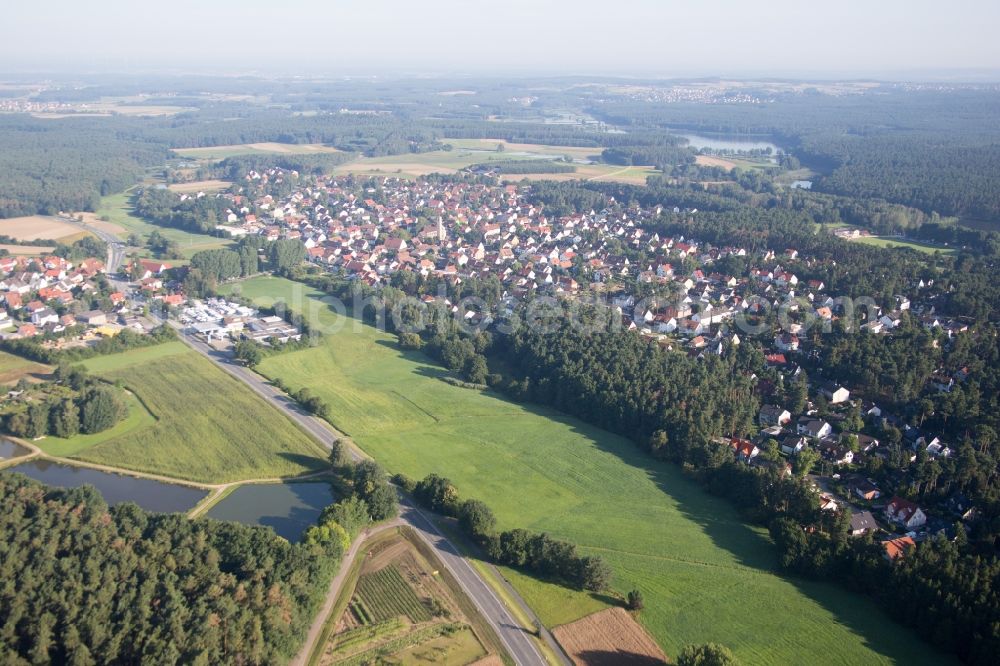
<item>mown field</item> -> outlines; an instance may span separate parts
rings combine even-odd
[[[906,248],[927,254],[933,254],[937,252],[946,255],[954,254],[956,249],[911,240],[907,240],[894,237],[888,237],[870,236],[854,239],[855,242],[886,248]]]
[[[319,144],[287,144],[272,142],[257,143],[191,148],[184,148],[172,149],[181,156],[197,159],[219,160],[238,155],[259,154],[308,154],[331,153],[340,152],[335,148]]]
[[[414,178],[432,173],[452,173],[475,164],[516,160],[534,160],[568,155],[575,159],[593,159],[599,157],[600,149],[589,147],[572,147],[511,143],[500,140],[478,139],[444,139],[455,149],[400,155],[391,155],[372,158],[362,157],[334,167],[334,173],[349,173],[359,175],[390,176]],[[576,179],[609,181],[644,184],[647,176],[659,173],[655,168],[638,166],[628,167],[606,164],[572,164],[577,171],[570,173],[511,174],[504,179],[513,182],[525,179],[568,180]],[[504,144],[504,152],[496,152],[497,144]]]
[[[121,381],[148,409],[154,420],[143,427],[134,427],[123,433],[111,431],[72,452],[72,457],[91,462],[208,483],[220,483],[246,479],[297,475],[324,467],[323,452],[286,417],[247,388],[194,351],[178,342],[89,360],[82,364],[94,374],[110,381]]]
[[[745,526],[727,502],[707,495],[674,466],[653,461],[623,439],[546,409],[511,402],[499,396],[456,387],[439,380],[445,373],[421,354],[399,352],[393,337],[351,320],[337,333],[338,317],[316,301],[291,297],[303,287],[277,278],[258,278],[240,285],[246,297],[283,297],[328,331],[320,347],[268,358],[259,369],[297,389],[306,385],[330,404],[334,423],[390,470],[419,478],[433,471],[451,478],[463,496],[483,499],[495,509],[501,528],[524,527],[572,540],[586,552],[603,555],[614,569],[614,591],[623,596],[630,588],[643,591],[646,607],[639,618],[669,656],[688,643],[715,641],[731,646],[744,663],[868,664],[873,663],[951,663],[929,648],[912,632],[893,623],[868,600],[831,585],[798,581],[778,574],[773,549],[766,532]],[[549,626],[566,623],[602,607],[602,600],[567,592],[554,604],[546,594],[550,587],[520,574],[510,579]],[[307,299],[318,295],[305,289]]]
[[[14,238],[20,241],[31,241],[36,239],[53,240],[71,239],[67,242],[89,235],[77,226],[51,216],[34,215],[2,219],[0,223],[0,234]]]

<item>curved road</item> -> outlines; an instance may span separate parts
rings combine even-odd
[[[528,666],[542,665],[546,663],[527,630],[521,627],[505,605],[458,550],[434,525],[429,519],[406,498],[402,498],[400,519],[407,524],[436,552],[439,558],[458,581],[463,590],[491,626],[516,664]],[[244,383],[259,395],[280,409],[329,450],[334,442],[345,437],[322,420],[307,412],[285,394],[270,384],[261,376],[249,369],[232,361],[227,354],[217,351],[205,343],[181,333],[180,337],[185,343],[217,363],[219,367]],[[351,455],[358,461],[361,455],[351,449]]]
[[[118,272],[125,255],[125,244],[115,235],[87,224],[70,216],[60,215],[60,219],[79,227],[93,234],[108,245],[108,259],[106,263],[106,272],[110,275]]]

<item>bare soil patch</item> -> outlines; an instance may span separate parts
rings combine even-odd
[[[668,663],[666,655],[645,631],[624,609],[616,607],[595,613],[575,622],[554,629],[553,634],[577,666],[656,666]]]

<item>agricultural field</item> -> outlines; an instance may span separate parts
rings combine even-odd
[[[577,666],[616,666],[621,665],[650,666],[668,663],[667,657],[641,626],[623,608],[610,608],[567,625],[556,628],[553,634]]]
[[[562,157],[568,155],[575,159],[596,161],[601,158],[602,148],[595,146],[562,146],[541,144],[513,143],[503,139],[463,139],[447,138],[442,141],[460,149],[470,149],[484,151],[495,151],[496,147],[501,144],[505,147],[503,154],[512,154],[525,153],[534,158],[541,157]]]
[[[259,154],[293,154],[298,155],[309,154],[332,153],[340,152],[335,148],[321,144],[288,144],[271,142],[191,148],[181,148],[173,149],[174,152],[182,156],[194,159],[219,160],[238,155]]]
[[[728,156],[724,157],[709,155],[697,155],[695,159],[695,163],[703,166],[718,166],[730,171],[735,168],[748,169],[773,169],[777,167],[775,163],[766,158],[757,158],[734,156]]]
[[[330,632],[309,662],[319,664],[359,664],[376,655],[383,664],[468,664],[495,652],[484,646],[492,639],[484,641],[475,628],[482,621],[466,614],[463,609],[472,607],[442,576],[439,564],[431,554],[430,559],[402,532],[379,536],[361,550],[368,551],[359,567],[355,585],[345,581],[341,599],[349,599],[339,617],[331,618]]]
[[[653,167],[639,166],[623,166],[604,164],[582,164],[575,165],[576,171],[572,173],[509,174],[502,177],[506,182],[516,182],[522,179],[564,181],[580,179],[584,180],[616,182],[639,185],[645,185],[647,177],[663,173]]]
[[[917,251],[926,254],[934,254],[938,252],[944,255],[949,255],[953,254],[957,251],[953,248],[894,237],[873,236],[854,238],[853,242],[871,245],[884,248],[905,248]]]
[[[356,591],[357,599],[351,604],[356,616],[363,624],[380,623],[399,616],[405,616],[413,623],[425,622],[431,619],[431,613],[402,576],[397,568],[391,565],[379,570],[362,576],[358,582]]]
[[[169,184],[168,189],[174,192],[179,193],[195,194],[201,192],[209,193],[224,190],[231,186],[232,182],[214,179],[212,180],[204,180]]]
[[[419,352],[401,352],[392,336],[338,315],[318,301],[319,293],[279,278],[257,278],[238,285],[245,297],[287,300],[295,310],[305,312],[325,334],[321,346],[265,359],[259,370],[268,377],[279,377],[294,390],[306,386],[330,405],[333,423],[390,470],[420,479],[431,471],[451,478],[462,496],[484,500],[495,510],[501,530],[520,526],[576,542],[584,553],[602,555],[614,570],[613,592],[622,597],[631,589],[641,590],[647,606],[638,619],[667,654],[676,654],[684,644],[714,641],[730,645],[744,663],[879,663],[940,664],[953,662],[924,644],[914,633],[895,624],[870,601],[834,586],[791,578],[780,573],[767,531],[746,526],[729,503],[708,495],[675,466],[651,460],[629,441],[542,407],[515,403],[491,392],[469,390],[440,381],[447,374]],[[615,599],[572,593],[557,608],[546,599],[547,586],[518,575],[510,581],[550,628],[581,618]]]
[[[80,228],[70,223],[50,216],[35,215],[20,217],[8,218],[0,220],[0,235],[8,236],[21,241],[29,241],[38,239],[51,240],[61,240],[73,237],[80,237],[89,235]]]
[[[6,244],[0,244],[0,251],[5,251],[12,256],[36,256],[51,253],[55,248],[55,246],[18,245]]]
[[[385,156],[373,158],[362,157],[334,167],[333,173],[414,178],[433,173],[443,173],[450,174],[472,165],[497,161],[532,160],[570,155],[575,159],[591,159],[599,156],[600,149],[594,148],[547,146],[539,144],[511,144],[495,140],[449,140],[447,142],[457,147],[453,150]],[[569,173],[513,174],[503,177],[511,183],[526,179],[569,180],[582,179],[645,184],[646,176],[660,173],[651,167],[632,166],[628,167],[598,163],[588,164],[579,163],[573,165],[577,171]],[[496,153],[495,147],[500,142],[510,149]]]
[[[247,388],[195,352],[178,342],[88,360],[83,364],[91,373],[111,381],[121,381],[152,414],[154,421],[124,433],[111,432],[74,453],[72,457],[85,461],[206,483],[221,483],[245,479],[291,476],[322,469],[324,452],[283,415]]]

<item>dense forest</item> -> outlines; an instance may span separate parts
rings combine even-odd
[[[228,663],[267,664],[287,661],[298,649],[341,557],[341,541],[333,540],[292,545],[266,529],[208,520],[191,521],[181,514],[150,514],[127,502],[110,509],[92,487],[64,490],[49,489],[18,474],[0,474],[0,501],[5,509],[0,517],[0,545],[3,574],[0,584],[0,626],[4,627],[0,658],[6,664],[57,663],[80,665],[102,663],[211,664]]]
[[[163,163],[169,154],[165,147],[120,134],[118,128],[94,118],[77,118],[52,121],[2,114],[0,118],[0,218],[37,214],[54,214],[62,211],[95,210],[101,196],[121,191],[134,184],[149,167]]]

